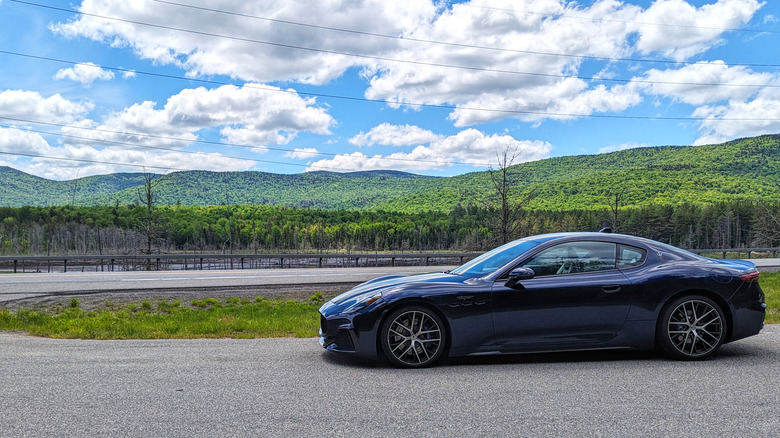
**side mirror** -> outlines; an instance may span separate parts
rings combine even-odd
[[[526,280],[534,278],[535,272],[531,268],[523,267],[519,267],[514,269],[510,272],[509,277],[505,284],[506,287],[513,288],[517,286],[518,282],[522,280]]]

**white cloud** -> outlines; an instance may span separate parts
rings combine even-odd
[[[53,31],[66,37],[84,37],[118,46],[131,47],[139,56],[163,64],[173,64],[186,68],[191,75],[227,75],[253,81],[291,80],[314,84],[323,84],[339,76],[349,67],[363,63],[362,59],[328,52],[363,53],[378,54],[399,44],[398,40],[357,35],[353,33],[335,32],[308,26],[299,26],[251,17],[271,17],[276,20],[299,22],[315,22],[319,26],[393,35],[400,35],[434,15],[436,8],[431,2],[401,2],[336,0],[332,1],[306,0],[291,2],[249,2],[242,0],[215,0],[208,2],[208,8],[236,13],[221,14],[185,7],[140,0],[129,2],[122,0],[92,0],[83,2],[78,8],[82,13],[109,16],[136,22],[170,25],[170,17],[176,16],[175,28],[203,32],[197,34],[138,25],[86,15],[69,22],[51,25]],[[202,33],[222,35],[226,38],[209,36]],[[301,50],[294,47],[307,47],[315,50]]]
[[[292,151],[288,152],[283,156],[296,159],[305,160],[310,159],[318,155],[319,151],[315,148],[296,148]]]
[[[0,152],[4,152],[3,158],[17,168],[25,172],[47,178],[60,180],[93,175],[120,172],[137,172],[145,170],[160,173],[185,169],[199,169],[220,171],[235,170],[247,170],[257,164],[253,161],[227,157],[217,153],[197,154],[174,151],[167,152],[131,150],[120,148],[97,148],[89,146],[65,145],[51,146],[39,133],[13,128],[0,128]],[[36,157],[14,156],[15,152]]]
[[[694,117],[700,117],[705,119],[700,122],[701,137],[695,141],[695,145],[719,143],[736,138],[769,134],[775,134],[780,132],[780,88],[768,88],[761,91],[754,99],[747,101],[731,101],[723,105],[707,105],[697,108],[694,112]],[[780,81],[776,81],[779,86]]]
[[[94,106],[88,102],[76,102],[70,101],[57,94],[45,98],[35,91],[7,90],[0,92],[0,116],[26,120],[39,121],[50,123],[70,123],[86,115]],[[21,121],[13,121],[13,123],[25,123]]]
[[[51,153],[51,148],[44,138],[38,133],[28,131],[21,128],[4,128],[0,127],[0,152],[4,152],[3,157],[8,160],[16,162],[19,156],[7,155],[16,153],[38,155],[43,155]]]
[[[58,80],[67,79],[79,82],[85,86],[89,86],[96,80],[109,80],[113,79],[115,75],[112,71],[105,70],[91,62],[78,64],[71,68],[57,70],[54,78]]]
[[[449,117],[458,128],[512,117],[536,124],[546,119],[568,120],[597,113],[620,112],[641,102],[644,88],[633,85],[613,85],[580,79],[583,57],[620,58],[642,54],[684,60],[720,44],[724,33],[749,21],[764,4],[754,0],[722,0],[696,7],[682,0],[657,0],[645,8],[617,0],[598,0],[586,6],[570,0],[492,0],[488,8],[481,2],[454,3],[448,6],[432,1],[385,2],[381,0],[349,1],[248,2],[241,0],[213,0],[208,8],[236,13],[224,14],[149,1],[95,0],[82,2],[78,10],[90,14],[51,27],[56,33],[69,37],[85,37],[134,50],[139,56],[158,63],[180,66],[191,76],[222,75],[258,82],[283,81],[322,85],[342,75],[349,67],[358,67],[368,86],[364,93],[367,98],[387,101],[394,108],[420,109],[420,105],[455,105]],[[282,144],[290,140],[289,131],[225,127],[223,136],[242,142],[265,142]],[[203,32],[196,34],[98,18],[102,15],[152,24],[175,14],[177,28]],[[323,26],[370,33],[403,36],[399,39],[328,30]],[[350,140],[355,145],[380,144],[363,132]],[[304,22],[314,16],[319,27],[294,25],[283,21]],[[652,93],[661,94],[672,92],[660,86]],[[605,75],[611,64],[605,61],[606,68],[595,76]],[[450,44],[433,44],[415,40],[448,42]],[[338,52],[360,54],[364,57],[347,56]],[[398,145],[412,139],[397,138]],[[464,66],[472,69],[456,69],[449,66]]]
[[[749,21],[763,4],[755,0],[720,0],[713,4],[707,4],[698,8],[682,0],[657,0],[646,10],[636,16],[636,29],[639,34],[637,45],[638,50],[643,53],[660,52],[665,56],[681,62],[692,56],[703,52],[720,42],[721,35],[729,29],[738,28]],[[648,25],[642,23],[653,23]]]
[[[678,69],[660,70],[653,69],[648,71],[643,79],[654,83],[643,85],[649,93],[670,97],[675,100],[693,105],[699,105],[726,100],[746,100],[758,92],[778,76],[767,73],[755,73],[742,66],[730,67],[722,61],[713,61],[688,65]]]
[[[367,133],[361,132],[349,140],[349,143],[358,146],[386,145],[393,146],[407,146],[433,142],[442,137],[428,130],[412,125],[394,125],[387,123],[383,123],[373,128]]]
[[[168,99],[163,108],[158,109],[155,102],[148,101],[134,105],[107,117],[100,125],[94,124],[91,131],[64,129],[68,133],[81,136],[89,135],[91,142],[112,141],[182,148],[197,140],[199,130],[218,128],[225,142],[236,144],[256,146],[258,152],[264,152],[267,144],[288,144],[301,130],[323,135],[330,133],[329,128],[335,122],[324,108],[317,108],[315,99],[303,98],[291,91],[258,84],[247,84],[242,87],[226,85],[213,89],[204,88],[186,89]],[[147,134],[137,136],[129,133]]]
[[[536,141],[518,140],[508,135],[487,135],[475,129],[468,129],[449,137],[441,137],[431,142],[429,146],[420,145],[408,152],[398,152],[384,156],[378,155],[369,156],[359,152],[339,155],[331,159],[320,160],[310,164],[307,170],[322,170],[347,171],[390,169],[394,170],[419,171],[451,167],[455,162],[482,167],[488,167],[496,164],[497,154],[506,149],[518,152],[516,163],[538,160],[549,156],[553,146],[546,142]]]

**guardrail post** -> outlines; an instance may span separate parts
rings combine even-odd
[[[17,273],[17,265],[18,261],[16,260],[14,260],[14,273]]]
[[[242,256],[240,259],[240,269],[243,270],[244,268],[244,259]]]
[[[430,258],[426,256],[425,259],[425,266],[429,266],[429,260]]]
[[[324,258],[320,257],[318,259],[318,268],[322,268],[322,259]]]
[[[66,274],[67,270],[67,259],[64,259],[64,271]]]
[[[391,267],[394,267],[395,265],[395,257],[392,257],[391,260]]]

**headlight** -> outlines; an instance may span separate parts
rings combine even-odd
[[[359,298],[352,304],[345,308],[342,313],[348,314],[355,313],[367,307],[372,304],[381,299],[381,293],[377,293],[373,295],[366,295]]]

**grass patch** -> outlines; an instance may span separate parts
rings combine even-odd
[[[765,294],[765,299],[767,306],[767,315],[765,319],[765,323],[770,324],[780,323],[780,272],[774,272],[772,273],[761,273],[759,279],[761,287]]]
[[[65,309],[42,310],[20,309],[16,311],[0,310],[0,330],[27,332],[32,335],[56,338],[99,339],[149,339],[302,337],[316,336],[319,325],[319,315],[317,311],[321,301],[316,299],[303,302],[292,300],[270,300],[258,299],[254,301],[234,299],[220,300],[210,298],[192,301],[192,306],[184,306],[178,301],[171,302],[161,301],[154,306],[148,301],[142,302],[140,306],[131,304],[124,308],[108,302],[105,308],[86,311],[73,303]]]

